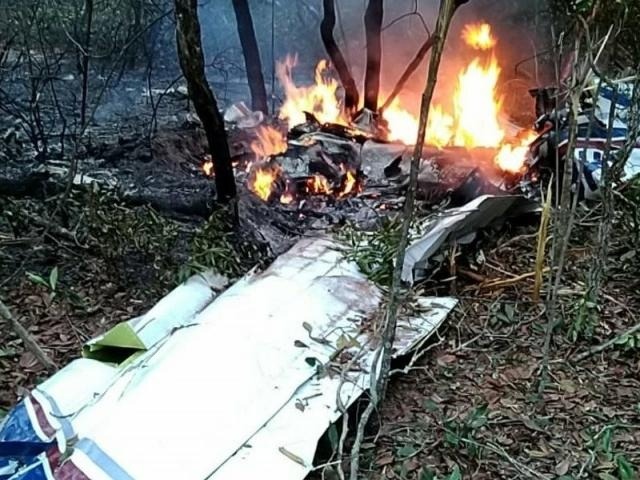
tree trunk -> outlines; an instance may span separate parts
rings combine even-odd
[[[222,203],[229,203],[236,195],[236,188],[231,159],[223,118],[218,108],[216,100],[206,79],[200,29],[197,8],[197,0],[175,0],[177,50],[181,68],[187,83],[190,98],[203,125],[214,164],[216,189],[218,201]]]
[[[409,241],[409,234],[413,218],[419,170],[431,104],[437,82],[439,69],[445,42],[453,16],[459,6],[468,0],[441,0],[434,36],[434,44],[426,82],[421,101],[418,133],[411,161],[410,177],[404,207],[404,213],[400,237],[395,257],[392,281],[381,334],[381,344],[376,351],[372,365],[380,365],[377,373],[373,368],[370,377],[370,392],[371,400],[359,421],[351,455],[349,480],[359,479],[359,457],[366,426],[370,417],[379,406],[386,393],[391,367],[391,361],[395,339],[398,312],[402,301],[402,270]]]
[[[359,99],[358,89],[345,59],[333,35],[336,21],[335,0],[323,0],[324,17],[321,23],[321,36],[326,50],[337,72],[345,92],[344,107],[346,112],[353,113],[358,109]]]
[[[242,48],[252,101],[252,109],[258,111],[268,114],[267,96],[260,55],[255,33],[253,22],[248,0],[232,0],[237,23],[238,32]]]
[[[418,68],[435,42],[435,37],[431,34],[425,41],[409,65],[408,65],[396,84],[393,90],[381,108],[381,112],[387,109],[393,102],[397,96],[402,90],[409,79]]]
[[[83,129],[85,127],[87,108],[88,108],[89,68],[89,64],[91,43],[91,39],[93,16],[93,10],[94,4],[93,0],[85,0],[85,36],[82,54],[82,82],[81,105],[81,119],[80,123]]]
[[[382,47],[381,31],[384,11],[383,6],[383,0],[369,0],[365,15],[365,23],[366,45],[367,56],[364,93],[365,100],[364,107],[374,112],[378,111],[378,99],[380,87],[380,78]]]

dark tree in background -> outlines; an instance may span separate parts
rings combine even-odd
[[[259,110],[268,115],[267,96],[262,68],[262,65],[250,8],[247,0],[232,0],[234,10],[237,23],[237,27],[244,57],[248,80],[252,101],[252,106],[253,110]]]
[[[187,83],[190,98],[205,130],[215,170],[215,182],[218,201],[222,203],[229,203],[236,195],[236,188],[230,153],[223,118],[218,108],[216,100],[206,79],[200,27],[197,9],[197,0],[175,0],[176,30],[177,48],[180,65]]]
[[[365,99],[364,103],[364,107],[374,112],[378,111],[378,99],[380,87],[380,78],[382,47],[381,31],[384,11],[383,6],[383,0],[369,0],[365,15],[366,50],[367,54],[364,94]]]
[[[84,45],[82,46],[81,57],[82,90],[81,99],[81,120],[80,118],[81,127],[84,128],[86,121],[86,116],[88,105],[89,81],[89,65],[91,44],[94,4],[93,0],[85,0],[84,5],[85,33],[84,31]]]
[[[337,72],[345,92],[344,106],[346,111],[352,113],[357,110],[359,102],[359,96],[357,87],[346,61],[334,37],[333,33],[336,22],[336,13],[334,0],[323,0],[323,5],[324,15],[321,24],[321,36],[326,50]]]

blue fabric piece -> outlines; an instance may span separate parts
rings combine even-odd
[[[0,444],[7,441],[22,442],[41,442],[41,440],[37,435],[28,415],[24,399],[10,411],[0,427]]]
[[[83,438],[76,444],[75,449],[79,450],[86,454],[93,462],[97,466],[101,469],[113,480],[135,480],[127,472],[110,457],[94,442],[87,438]]]
[[[8,479],[11,480],[48,480],[43,462],[47,462],[46,457],[42,457],[34,459],[34,462],[26,468],[21,469],[15,474]]]
[[[53,446],[54,446],[55,442],[24,442],[4,441],[0,443],[0,459],[5,458],[26,459],[30,459],[46,451]]]
[[[5,480],[10,478],[17,470],[18,466],[16,462],[8,459],[0,459],[0,480]]]
[[[618,91],[616,101],[615,103],[625,108],[629,108],[631,105],[631,99],[621,91]],[[602,86],[600,92],[600,96],[612,102],[614,97],[614,89],[609,86]]]

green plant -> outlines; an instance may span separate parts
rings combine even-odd
[[[573,319],[568,325],[568,334],[570,341],[575,342],[581,338],[588,339],[592,337],[596,326],[598,322],[598,309],[596,304],[585,295],[574,307],[573,315]]]
[[[41,276],[31,272],[26,272],[26,276],[35,284],[43,286],[49,290],[49,297],[50,301],[54,299],[57,294],[58,276],[58,267],[54,267],[50,272],[46,279]]]
[[[234,228],[232,218],[228,211],[221,209],[213,213],[191,240],[189,259],[179,272],[179,280],[184,280],[195,273],[210,269],[232,278],[240,276],[255,265],[262,264],[270,258],[253,244],[243,239]]]
[[[445,419],[444,424],[445,435],[444,437],[445,443],[452,447],[457,448],[464,446],[471,457],[480,457],[481,451],[476,440],[476,432],[488,422],[487,413],[488,405],[482,405],[469,412],[465,418],[461,421]]]

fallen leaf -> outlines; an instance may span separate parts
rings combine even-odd
[[[556,465],[555,470],[556,474],[559,476],[563,476],[567,474],[571,465],[571,458],[567,458],[563,460],[563,461]]]
[[[289,451],[284,447],[279,447],[279,452],[281,453],[291,460],[297,463],[306,468],[306,465],[303,459],[294,454]]]
[[[441,366],[445,366],[456,361],[457,357],[454,355],[449,354],[445,354],[438,357],[437,358],[437,364]]]

